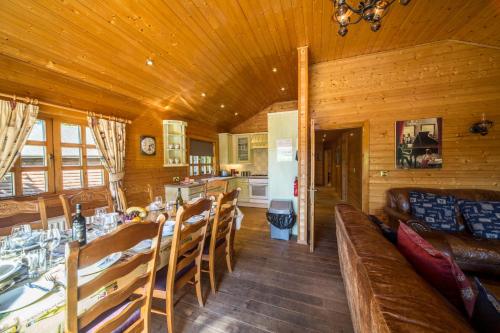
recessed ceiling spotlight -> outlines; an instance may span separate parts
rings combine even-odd
[[[146,65],[151,66],[155,65],[154,64],[154,62],[151,58],[147,58],[146,63]]]
[[[202,97],[206,97],[206,93],[202,92],[201,95]]]
[[[225,106],[226,105],[222,104],[221,103],[220,108],[225,108]]]
[[[277,68],[275,67],[273,67],[272,70],[272,72],[276,73],[277,72]]]
[[[287,89],[285,87],[281,87],[281,91],[285,91]]]
[[[235,112],[234,115],[237,116],[238,116],[238,112]]]

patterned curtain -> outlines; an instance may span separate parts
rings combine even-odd
[[[93,116],[89,115],[88,118],[88,124],[92,131],[96,143],[101,153],[104,166],[109,174],[110,186],[111,192],[114,199],[117,211],[124,211],[118,198],[118,190],[122,185],[122,180],[124,176],[125,152],[126,125],[125,123]]]
[[[33,126],[37,118],[39,108],[37,105],[20,103],[20,102],[0,100],[0,180],[4,177],[6,173],[10,170],[20,154],[22,149],[25,144]]]

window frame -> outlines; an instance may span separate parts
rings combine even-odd
[[[188,155],[188,165],[187,174],[191,177],[196,178],[194,179],[205,178],[210,177],[212,174],[217,172],[216,167],[216,153],[218,149],[217,145],[217,141],[214,141],[210,139],[198,136],[189,136],[189,148],[187,153]],[[201,163],[201,157],[203,156],[197,155],[191,155],[191,140],[203,141],[208,142],[212,144],[212,150],[211,163]],[[211,166],[211,173],[205,174],[201,174],[201,166],[207,166],[207,165]],[[194,176],[191,171],[193,167],[197,165],[199,174]],[[191,163],[191,156],[198,156],[198,163]],[[207,156],[209,155],[204,155]]]
[[[59,194],[72,193],[88,189],[100,189],[108,187],[109,179],[109,175],[103,165],[88,165],[87,156],[87,149],[100,149],[95,145],[86,144],[86,129],[88,126],[86,119],[71,117],[61,117],[54,115],[39,113],[37,119],[45,121],[45,142],[29,140],[25,145],[44,146],[46,150],[46,167],[22,167],[20,155],[9,172],[13,174],[14,196],[8,196],[0,197],[0,200],[17,199],[42,196],[50,196]],[[47,192],[43,192],[36,194],[23,194],[22,173],[28,171],[47,171]],[[61,124],[80,125],[81,135],[81,144],[67,144],[61,142]],[[62,166],[62,147],[77,147],[81,149],[81,155],[82,161],[81,166]],[[69,170],[72,169],[82,170],[82,188],[66,189],[63,188],[63,170]],[[88,185],[88,170],[103,170],[103,185],[90,187]]]

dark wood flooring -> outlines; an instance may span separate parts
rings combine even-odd
[[[235,268],[232,274],[227,272],[224,261],[218,261],[218,293],[214,295],[210,293],[208,279],[204,278],[203,285],[206,302],[205,307],[199,307],[192,287],[178,296],[178,301],[175,307],[175,332],[353,332],[352,325],[339,266],[333,214],[333,193],[324,187],[317,192],[316,220],[317,246],[314,254],[308,253],[308,247],[299,245],[294,241],[271,240],[265,216],[265,209],[249,208],[242,208],[245,217],[241,230],[237,233],[235,247],[236,255]],[[152,332],[166,332],[165,318],[154,314]]]

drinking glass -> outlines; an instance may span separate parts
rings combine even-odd
[[[0,258],[8,256],[10,254],[9,251],[11,247],[10,237],[7,236],[1,239],[0,240]]]
[[[39,260],[40,262],[39,255],[39,251],[29,251],[25,256],[28,266],[28,274],[29,278],[36,278],[39,272]]]
[[[61,239],[61,234],[57,226],[52,226],[50,229],[45,231],[40,234],[39,243],[41,248],[47,250],[49,254],[49,262],[48,260],[49,267],[52,263],[53,251],[59,246]]]
[[[115,215],[106,215],[104,219],[103,225],[103,229],[102,230],[104,234],[107,234],[113,231],[117,226],[117,220],[115,217]]]
[[[107,213],[106,208],[97,208],[95,209],[94,224],[98,225],[102,223],[106,214]]]
[[[22,225],[14,226],[11,231],[11,235],[15,237],[22,237],[31,233],[31,226],[28,224],[24,224]]]
[[[161,209],[163,205],[163,200],[162,196],[157,196],[154,198],[154,202],[158,208],[159,209]]]

